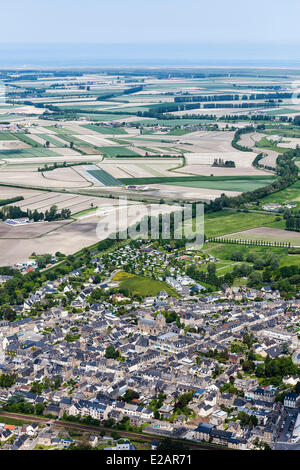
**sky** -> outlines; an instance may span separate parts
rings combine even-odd
[[[300,59],[300,41],[299,28],[300,4],[299,0],[252,0],[246,3],[240,0],[18,0],[12,1],[0,0],[1,11],[0,52],[12,50],[15,54],[19,51],[40,50],[48,51],[50,56],[54,54],[56,44],[119,45],[111,49],[111,58],[131,54],[132,60],[142,58],[144,50],[154,58],[164,53],[165,57],[176,58],[176,52],[187,60],[230,59]],[[43,44],[48,46],[43,49]]]

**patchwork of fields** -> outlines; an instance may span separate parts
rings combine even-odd
[[[280,154],[300,144],[300,131],[290,118],[300,112],[300,105],[294,103],[287,95],[268,103],[272,93],[287,93],[298,72],[288,72],[285,80],[266,70],[261,77],[251,71],[235,72],[225,69],[220,76],[204,69],[198,74],[192,75],[189,70],[171,70],[162,75],[154,68],[135,75],[132,71],[92,71],[60,75],[53,72],[37,73],[37,81],[25,73],[20,76],[7,72],[7,97],[11,101],[0,106],[0,194],[4,198],[21,194],[25,198],[15,204],[24,209],[45,211],[55,204],[59,209],[68,208],[72,214],[85,213],[96,207],[109,204],[124,196],[134,201],[173,202],[212,201],[224,194],[233,197],[271,184],[279,177],[272,171]],[[284,219],[275,220],[277,214],[222,211],[206,217],[207,236],[237,233],[241,236],[252,229],[258,236],[291,237],[284,229]],[[298,182],[259,201],[256,208],[260,210],[265,203],[295,203],[300,207],[300,186]],[[248,125],[253,126],[253,130],[241,135],[238,144],[245,149],[232,146],[236,130]],[[253,167],[253,161],[259,153],[264,153],[259,163],[273,168]],[[85,218],[78,227],[78,241],[84,230]]]

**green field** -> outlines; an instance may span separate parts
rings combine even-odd
[[[300,136],[300,129],[294,128],[280,129],[277,128],[273,129],[266,129],[265,128],[264,133],[270,135],[270,136],[274,135],[278,135],[284,137],[299,138]]]
[[[273,182],[275,177],[271,176],[261,176],[263,177],[248,176],[244,177],[240,176],[216,177],[204,176],[168,177],[158,177],[138,178],[120,178],[121,182],[126,185],[161,184],[200,188],[213,189],[218,189],[222,190],[244,192],[253,190],[267,185]]]
[[[227,262],[230,260],[232,253],[237,252],[242,252],[245,258],[249,253],[253,253],[263,258],[267,253],[271,253],[276,255],[280,257],[280,266],[299,265],[300,261],[300,255],[288,255],[288,248],[274,247],[257,246],[249,245],[250,246],[244,245],[229,244],[211,243],[209,242],[205,244],[205,250],[210,253],[214,257]]]
[[[165,283],[154,279],[148,278],[123,272],[119,272],[115,277],[114,280],[119,281],[121,289],[127,289],[130,295],[132,296],[136,295],[144,297],[151,296],[155,296],[159,291],[165,290],[169,294],[173,296],[177,296],[176,292],[172,289]]]
[[[112,135],[119,134],[126,134],[128,133],[124,129],[120,127],[116,127],[100,126],[93,124],[89,124],[87,125],[83,125],[84,128],[95,131],[102,134],[108,134]]]
[[[98,148],[100,152],[109,157],[126,156],[140,156],[140,155],[133,151],[125,147],[117,146],[107,146],[105,147],[100,147]]]
[[[178,186],[187,187],[201,188],[210,189],[216,189],[229,191],[246,192],[254,190],[272,183],[274,179],[270,178],[269,180],[261,180],[259,179],[253,180],[253,182],[241,179],[234,181],[200,181],[182,182],[178,183]],[[173,182],[171,183],[165,183],[168,185],[172,185],[177,184]]]
[[[300,180],[297,180],[296,182],[287,188],[277,192],[269,195],[262,199],[261,202],[263,205],[267,203],[277,203],[282,204],[290,202],[300,203]]]
[[[43,148],[44,146],[31,138],[26,134],[20,133],[16,133],[15,135],[17,139],[33,147]]]
[[[69,134],[71,135],[76,134],[74,135],[78,134],[77,132],[69,130],[69,129],[61,127],[49,126],[43,126],[46,128],[50,130],[51,130],[59,135],[62,134]]]
[[[40,157],[55,156],[59,156],[60,155],[51,150],[41,147],[43,148],[33,149],[34,148],[28,149],[23,149],[1,150],[1,152],[0,152],[3,157],[10,158],[33,157]]]
[[[204,231],[207,238],[224,235],[262,226],[267,226],[272,227],[272,223],[275,222],[276,215],[272,214],[263,214],[251,212],[243,213],[245,212],[239,212],[232,210],[225,210],[207,214],[205,217]],[[191,233],[194,226],[191,221],[190,223],[186,222],[186,232]]]
[[[119,181],[112,177],[110,174],[100,168],[96,170],[87,170],[87,172],[93,176],[95,178],[102,184],[105,186],[118,186],[120,185]]]
[[[53,145],[56,147],[60,148],[64,146],[65,144],[64,143],[59,141],[52,136],[53,135],[47,134],[37,134],[38,136],[46,141],[48,141]]]
[[[179,136],[187,134],[192,132],[192,130],[186,129],[175,129],[170,131],[166,134],[168,135],[172,135]]]
[[[275,115],[288,114],[295,113],[296,111],[295,109],[287,108],[282,108],[273,110],[265,111],[265,114],[270,115]]]
[[[13,134],[9,132],[6,132],[0,131],[0,140],[8,141],[9,140],[16,140],[16,136]]]
[[[266,137],[262,137],[262,139],[256,142],[255,147],[259,148],[263,148],[268,149],[275,151],[279,153],[285,153],[289,151],[291,149],[287,148],[278,147],[274,141],[274,143]]]

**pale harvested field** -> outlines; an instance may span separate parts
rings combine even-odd
[[[0,171],[0,183],[13,184],[21,185],[26,186],[34,186],[44,188],[74,188],[85,187],[90,186],[90,183],[85,180],[80,181],[60,180],[56,180],[47,178],[43,176],[42,172],[32,171],[17,171],[13,170],[11,171]]]
[[[5,228],[0,236],[6,235],[6,238],[0,238],[0,265],[10,265],[27,260],[34,251],[39,254],[48,253],[54,254],[57,250],[67,255],[75,252],[85,247],[93,244],[107,237],[109,234],[132,225],[146,215],[157,215],[162,212],[164,213],[179,209],[168,206],[159,206],[155,205],[151,206],[153,209],[150,213],[146,205],[135,204],[136,209],[131,205],[129,209],[123,208],[118,208],[109,212],[104,212],[108,215],[95,215],[85,216],[70,224],[64,221],[64,225],[58,228],[56,223],[50,223],[32,224],[31,233],[33,237],[39,237],[24,240],[24,235],[29,233],[29,227],[20,226],[17,234],[19,238],[7,238],[8,233]],[[53,227],[53,231],[41,236],[41,231],[46,230],[49,226]],[[119,225],[115,222],[119,216]],[[13,226],[12,230],[16,230]]]
[[[285,142],[280,142],[278,143],[278,147],[287,148],[291,148],[295,149],[298,146],[300,146],[300,138],[283,137],[282,140]]]
[[[91,203],[95,207],[111,207],[118,204],[118,200],[113,200],[106,198],[96,197],[92,194],[88,196],[66,193],[60,193],[41,191],[29,191],[20,189],[18,194],[12,192],[10,196],[5,195],[5,197],[11,197],[14,195],[22,195],[24,199],[13,204],[19,207],[23,210],[29,209],[33,211],[35,209],[42,212],[49,210],[52,205],[56,205],[58,209],[69,208],[72,214],[91,208]],[[128,201],[128,205],[132,202]]]
[[[6,199],[18,196],[22,196],[25,198],[37,197],[36,196],[41,194],[45,194],[46,193],[36,190],[27,189],[19,188],[11,188],[13,187],[0,186],[0,199]],[[17,205],[17,203],[14,204]]]
[[[136,116],[130,116],[119,119],[114,119],[114,122],[126,122],[130,123],[131,122],[142,121],[146,121],[146,119],[150,123],[156,119],[152,118]]]
[[[182,200],[201,200],[206,201],[213,200],[219,197],[224,193],[229,196],[235,196],[241,194],[240,192],[222,190],[218,190],[201,188],[191,188],[173,185],[167,185],[152,184],[147,191],[140,192],[140,194],[158,196],[162,198],[174,198],[174,200],[178,198]],[[131,190],[128,190],[129,195],[130,194]]]
[[[63,208],[70,204],[70,201],[73,201],[76,196],[69,194],[58,193],[54,194],[53,193],[48,193],[48,194],[44,199],[40,199],[33,202],[29,204],[23,205],[22,208],[26,207],[27,210],[27,208],[33,211],[35,209],[39,211],[44,212],[54,205],[59,205],[57,204],[61,203],[61,208]]]
[[[164,160],[158,161],[157,159],[153,160],[146,158],[142,160],[137,160],[133,159],[129,160],[122,159],[114,160],[106,160],[96,165],[106,171],[116,178],[122,178],[133,177],[137,178],[159,176],[172,176],[172,174],[169,170],[177,167],[181,163],[181,159]]]
[[[242,175],[266,175],[265,171],[254,168],[252,164],[256,154],[251,152],[247,152],[231,151],[232,152],[212,153],[193,153],[185,155],[187,164],[186,166],[175,171],[175,173],[194,175],[208,175],[212,174],[221,176]],[[225,161],[230,160],[235,162],[236,168],[215,168],[211,166],[213,163],[215,158],[219,159],[220,158]]]
[[[115,146],[116,144],[108,139],[104,137],[101,137],[101,134],[91,135],[87,133],[88,131],[86,130],[86,135],[80,135],[80,139],[83,141],[95,146],[101,147],[104,146]]]
[[[240,139],[238,143],[253,149],[256,154],[263,153],[265,156],[260,160],[260,164],[266,165],[268,166],[275,167],[277,158],[279,153],[273,150],[255,147],[255,143],[260,140],[265,136],[271,139],[271,136],[267,136],[266,134],[262,134],[257,132],[251,133],[243,134]]]
[[[46,140],[34,134],[32,134],[30,133],[29,137],[36,142],[42,145],[44,145],[46,141]]]
[[[43,174],[46,179],[55,180],[59,182],[66,182],[66,181],[78,183],[79,182],[81,183],[85,181],[83,177],[75,170],[71,167],[68,167],[64,168],[58,168],[50,171],[44,172],[43,173]]]
[[[37,166],[41,167],[48,163],[55,163],[53,162],[62,163],[65,161],[68,163],[71,162],[81,162],[84,164],[85,161],[90,160],[96,161],[100,159],[102,155],[85,155],[83,156],[78,153],[75,154],[77,155],[65,156],[60,155],[48,157],[25,157],[21,159],[19,158],[11,158],[7,159],[3,158],[1,160],[7,162],[9,166],[11,165],[15,165],[19,166],[21,163],[25,165],[31,164]]]
[[[18,226],[12,226],[3,222],[0,222],[0,239],[30,239],[39,237],[46,234],[48,232],[56,229],[63,226],[72,220],[62,220],[64,221],[44,222],[31,223]]]
[[[280,241],[285,242],[283,241],[289,242],[294,245],[300,245],[300,233],[285,230],[281,229],[264,227],[258,227],[240,232],[233,233],[225,236],[224,237],[228,238],[248,240],[261,240]]]
[[[39,125],[29,126],[30,134],[48,134],[54,136],[57,134],[53,131],[54,130],[48,129]]]
[[[63,156],[63,157],[67,156],[68,157],[74,156],[78,156],[81,154],[75,150],[70,148],[71,147],[63,147],[61,148],[56,148],[55,151],[59,156]]]
[[[0,150],[4,150],[23,149],[29,148],[31,147],[27,144],[21,141],[17,140],[12,140],[8,141],[0,140]]]
[[[252,148],[255,144],[258,141],[262,139],[262,137],[266,134],[262,134],[257,132],[252,132],[254,133],[250,133],[242,134],[238,142],[240,145]]]
[[[43,114],[44,110],[43,108],[37,108],[33,106],[29,106],[21,106],[15,107],[10,111],[13,112],[15,114],[33,114],[38,115]],[[1,110],[0,113],[5,113],[6,110]]]

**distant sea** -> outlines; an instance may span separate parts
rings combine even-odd
[[[300,50],[299,45],[289,46],[282,44],[245,44],[169,44],[165,43],[161,44],[156,43],[150,44],[28,44],[2,44],[0,46],[0,68],[34,68],[39,67],[43,68],[60,67],[85,67],[152,66],[197,66],[202,67],[206,66],[217,67],[257,67],[300,68]]]

